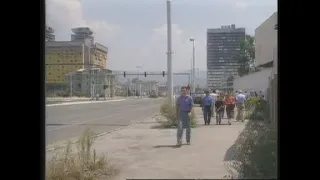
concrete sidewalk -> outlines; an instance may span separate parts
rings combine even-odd
[[[245,127],[245,123],[232,121],[233,125],[216,125],[204,126],[200,108],[196,108],[199,126],[192,130],[192,134],[191,145],[184,145],[179,148],[175,148],[176,140],[176,129],[166,129],[162,130],[150,128],[156,124],[155,120],[147,120],[126,128],[98,138],[94,144],[97,154],[107,154],[113,164],[120,168],[120,173],[113,179],[117,180],[129,178],[194,178],[220,179],[229,174],[226,168],[224,159],[230,159],[226,153],[232,145],[233,145],[239,134]],[[228,124],[226,118],[222,123]]]

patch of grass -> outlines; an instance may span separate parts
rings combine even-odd
[[[94,134],[90,129],[87,129],[79,139],[77,143],[77,151],[75,152],[72,151],[72,145],[70,141],[65,148],[61,148],[56,151],[54,156],[46,162],[46,179],[49,180],[92,180],[109,179],[118,172],[116,168],[110,164],[106,156],[97,156],[95,149],[92,148],[95,139]]]
[[[177,116],[175,106],[168,103],[164,103],[160,108],[160,113],[155,115],[155,117],[154,117],[159,124],[155,126],[152,127],[155,128],[176,128],[177,126]],[[191,114],[191,127],[194,128],[196,127],[196,116],[194,110],[195,109],[192,109]]]

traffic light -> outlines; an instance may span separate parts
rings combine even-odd
[[[126,77],[126,72],[124,70],[124,77]]]
[[[144,76],[146,77],[147,76],[147,72],[144,72]]]
[[[162,74],[164,78],[165,75],[165,71],[164,70]]]

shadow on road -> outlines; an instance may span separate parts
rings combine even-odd
[[[153,148],[178,148],[182,146],[172,145],[156,145],[158,146],[153,146]]]
[[[136,124],[156,124],[158,122],[139,122]]]

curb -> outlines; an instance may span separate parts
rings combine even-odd
[[[108,134],[110,134],[116,131],[117,131],[127,128],[136,124],[138,124],[147,120],[147,119],[139,121],[135,122],[132,122],[126,126],[125,126],[111,130],[110,131],[101,133],[94,136],[91,138],[96,138],[107,135]],[[64,143],[62,144],[64,145],[57,145],[47,149],[46,150],[45,152],[50,152],[60,148],[66,147],[65,146],[68,144]],[[76,141],[72,142],[70,143],[73,144],[77,143],[77,141]],[[151,119],[153,117],[152,115]]]

